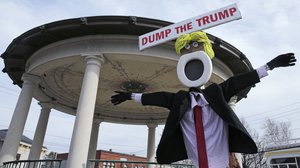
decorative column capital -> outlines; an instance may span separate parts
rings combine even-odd
[[[228,103],[228,105],[233,109],[231,110],[235,110],[235,108],[237,100],[237,96],[233,96]]]
[[[235,105],[235,104],[237,101],[237,96],[233,96],[228,103],[230,105]]]
[[[98,119],[94,118],[93,123],[93,124],[97,124],[100,125],[102,121],[103,123],[103,120],[102,119]]]
[[[146,123],[147,127],[150,128],[155,128],[159,125],[157,123],[153,122],[150,122]]]
[[[33,75],[28,73],[24,73],[21,78],[21,79],[23,82],[23,84],[32,84],[36,85],[36,84],[40,83],[41,80],[39,76]]]
[[[53,104],[49,102],[39,102],[38,104],[41,106],[42,110],[50,110],[53,106]]]
[[[100,66],[105,63],[105,59],[103,54],[98,52],[88,52],[86,53],[82,53],[81,56],[85,57],[85,59],[87,62],[87,64],[96,64]]]

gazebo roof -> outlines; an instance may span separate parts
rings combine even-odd
[[[85,40],[92,37],[107,38],[103,40],[109,40],[110,37],[118,38],[118,36],[127,37],[131,40],[137,40],[138,36],[149,32],[172,24],[171,22],[132,16],[95,16],[93,17],[86,17],[63,20],[42,25],[26,32],[14,39],[1,56],[4,60],[5,67],[2,71],[8,74],[12,81],[20,87],[22,87],[22,83],[21,78],[26,69],[28,62],[34,58],[41,50],[51,46],[59,46],[60,42],[64,42],[82,38]],[[147,51],[141,54],[137,49],[133,49],[135,53],[131,55],[128,53],[123,54],[118,51],[118,53],[109,53],[108,59],[111,63],[103,65],[103,71],[101,75],[105,81],[99,87],[102,93],[97,99],[95,116],[101,119],[112,122],[120,122],[131,123],[144,124],[146,120],[156,120],[156,123],[163,123],[167,115],[159,110],[156,113],[150,114],[149,109],[143,108],[130,104],[120,107],[113,107],[109,104],[108,100],[113,91],[120,89],[130,81],[119,81],[125,73],[122,68],[128,68],[133,71],[141,71],[131,67],[140,62],[144,66],[151,66],[165,70],[160,74],[156,71],[146,72],[142,74],[139,72],[131,72],[136,76],[142,75],[147,76],[148,81],[142,81],[147,87],[146,91],[157,91],[165,83],[159,84],[164,80],[171,80],[175,79],[173,76],[169,79],[164,79],[175,73],[174,69],[176,61],[172,60],[165,61],[163,58],[159,58],[160,53]],[[71,114],[75,114],[78,98],[81,81],[74,81],[64,73],[83,75],[83,70],[77,71],[79,69],[83,69],[84,65],[78,56],[72,65],[67,58],[62,61],[41,66],[39,70],[45,70],[45,72],[39,74],[44,80],[44,82],[49,82],[54,86],[40,86],[40,89],[53,100],[57,101],[57,105],[68,107],[72,110]],[[243,53],[233,46],[219,38],[209,34],[207,35],[213,43],[213,47],[216,57],[224,66],[228,67],[233,75],[246,72],[253,70],[252,65]],[[238,94],[238,100],[246,96],[250,89],[248,88]],[[171,44],[167,48],[163,48],[164,53],[171,55],[169,51],[173,49]],[[57,75],[65,81],[60,82],[53,78],[53,74]],[[62,67],[58,67],[57,63],[62,63],[64,61],[68,66]],[[154,59],[154,65],[146,62],[150,59]],[[171,89],[181,89],[177,84]],[[142,57],[145,53],[150,55],[150,57]],[[67,103],[62,101],[68,96]],[[120,63],[123,67],[116,68]],[[135,58],[140,59],[135,63]],[[45,66],[53,68],[46,69]],[[65,86],[69,84],[74,84],[71,86]],[[151,112],[157,109],[150,109]],[[122,38],[122,42],[127,41]],[[152,57],[155,53],[157,57]],[[165,62],[169,66],[164,66]],[[75,89],[76,93],[72,94]],[[168,89],[168,85],[164,85]],[[59,86],[59,90],[55,90]],[[132,112],[135,110],[139,112]]]
[[[5,52],[0,55],[4,59],[5,67],[2,71],[8,74],[13,81],[14,84],[21,86],[22,82],[21,77],[24,72],[26,62],[34,52],[45,46],[55,42],[71,38],[89,35],[105,34],[124,35],[133,35],[138,36],[174,23],[164,21],[132,16],[95,16],[93,17],[86,17],[63,20],[45,24],[30,30],[15,38],[7,48]],[[242,73],[253,69],[249,61],[243,53],[233,46],[226,42],[212,35],[208,34],[209,38],[214,42],[213,47],[218,58],[222,60],[227,65],[228,65],[234,74]],[[223,51],[225,47],[227,51]],[[221,50],[222,54],[218,54]]]

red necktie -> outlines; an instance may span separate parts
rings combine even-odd
[[[202,110],[200,106],[195,106],[194,109],[194,119],[195,123],[196,135],[198,151],[198,155],[199,167],[202,168],[208,168],[208,163],[206,150],[205,139],[203,124],[202,119]]]

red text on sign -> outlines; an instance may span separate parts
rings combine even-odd
[[[196,20],[198,24],[198,26],[202,26],[208,24],[212,22],[216,22],[216,21],[225,19],[234,15],[234,13],[238,10],[234,7],[232,8],[226,9],[223,11],[222,11],[208,15],[209,16],[204,16],[198,19],[196,19]]]
[[[160,32],[158,32],[154,34],[148,35],[150,36],[144,37],[142,39],[142,45],[144,45],[148,43],[153,43],[155,41],[161,40],[167,37],[168,37],[171,32],[171,29],[167,29],[165,30],[164,30]]]

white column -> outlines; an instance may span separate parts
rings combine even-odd
[[[233,97],[232,97],[228,103],[228,104],[231,108],[234,112],[235,110],[237,99],[237,97],[235,96]]]
[[[14,111],[7,133],[5,140],[0,153],[0,166],[5,162],[10,161],[14,161],[16,158],[16,156],[21,139],[30,107],[33,95],[34,89],[36,88],[37,84],[39,81],[39,77],[27,74],[23,74],[22,79],[23,82],[21,91]]]
[[[87,57],[84,59],[87,61],[86,66],[85,72],[82,85],[81,90],[76,116],[70,148],[67,163],[67,168],[82,168],[87,166],[87,161],[91,132],[96,99],[98,85],[100,73],[101,64],[104,63],[104,56],[86,55],[82,55]]]
[[[40,159],[40,155],[42,150],[42,146],[43,144],[46,131],[50,113],[51,109],[51,105],[50,103],[46,103],[42,102],[38,104],[41,106],[41,111],[39,119],[34,136],[33,142],[29,155],[29,160],[38,160]]]
[[[99,131],[100,121],[94,121],[92,126],[91,137],[89,145],[88,161],[90,159],[96,159],[96,154],[98,139]]]
[[[235,96],[233,97],[232,97],[228,104],[232,109],[234,112],[235,110],[237,99],[237,97]],[[242,161],[242,155],[239,153],[234,153],[235,156],[239,164],[240,168],[243,168]]]
[[[148,130],[148,137],[147,154],[147,161],[151,162],[155,162],[155,135],[157,124],[153,123],[149,124],[147,124]]]

